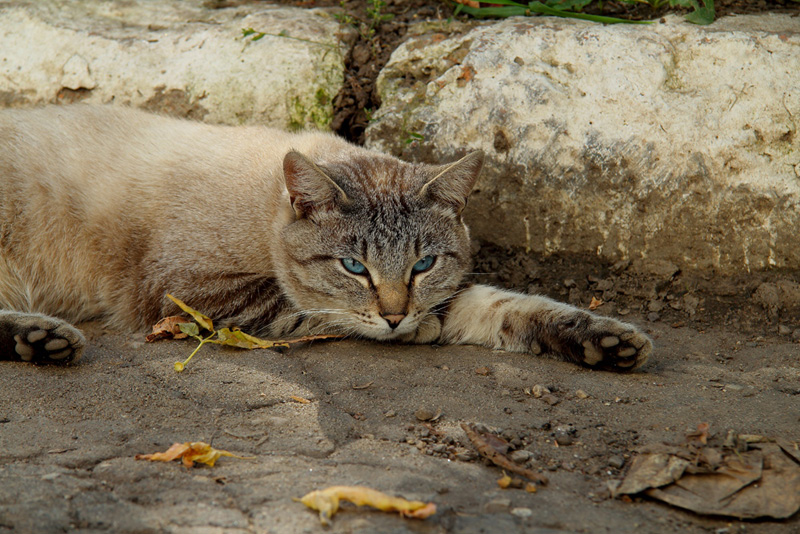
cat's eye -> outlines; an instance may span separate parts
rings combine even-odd
[[[435,261],[435,256],[431,255],[426,255],[414,264],[412,268],[413,273],[419,273],[424,272],[430,269],[433,265]]]
[[[342,258],[341,262],[345,269],[351,273],[356,274],[365,274],[367,271],[366,267],[362,263],[358,261],[353,258]]]

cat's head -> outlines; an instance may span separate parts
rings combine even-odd
[[[431,309],[455,293],[471,263],[469,234],[460,216],[483,163],[483,153],[474,151],[455,163],[438,166],[406,163],[391,157],[359,151],[337,160],[313,162],[298,152],[292,151],[284,158],[284,176],[295,218],[280,235],[285,253],[279,275],[283,286],[296,305],[335,329],[348,334],[379,339],[390,339],[413,333]]]

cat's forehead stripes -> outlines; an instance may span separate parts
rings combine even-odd
[[[419,207],[419,192],[426,180],[427,174],[425,166],[399,162],[397,160],[383,157],[371,158],[355,157],[326,166],[332,179],[356,202],[363,203],[371,208],[390,207],[395,209],[410,210]]]

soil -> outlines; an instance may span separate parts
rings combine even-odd
[[[725,279],[710,273],[683,273],[675,265],[601,264],[593,257],[542,257],[476,242],[474,281],[545,294],[584,308],[601,303],[595,311],[641,325],[655,339],[655,356],[638,372],[625,375],[594,371],[559,361],[468,346],[403,346],[349,340],[309,344],[280,352],[204,347],[182,374],[172,369],[194,349],[194,341],[144,342],[145,333],[124,334],[93,323],[82,325],[91,343],[81,363],[64,369],[0,361],[0,533],[112,532],[117,533],[375,533],[590,533],[791,534],[800,532],[800,513],[787,520],[744,521],[693,514],[641,497],[614,499],[608,489],[623,477],[639,450],[659,444],[682,444],[699,423],[709,423],[712,440],[734,432],[800,441],[800,276],[791,272],[770,272]],[[366,122],[358,110],[377,106],[371,85],[375,74],[404,33],[403,25],[415,17],[449,16],[445,3],[410,1],[388,3],[396,18],[381,25],[365,53],[353,51],[348,74],[350,92],[338,95],[340,130],[357,139]],[[326,530],[315,513],[291,499],[328,486],[359,484],[438,505],[438,513],[423,522],[346,504]],[[478,459],[460,424],[476,423],[504,438],[522,465],[546,475],[551,481],[534,493],[497,487],[502,470]],[[134,460],[135,455],[166,450],[173,442],[204,441],[251,459],[221,458],[214,468]],[[718,13],[755,5],[778,10],[787,2],[717,2]]]
[[[90,346],[79,365],[62,368],[0,362],[0,532],[233,533],[357,532],[660,533],[664,532],[781,534],[800,533],[800,514],[783,521],[746,521],[698,515],[640,497],[613,499],[608,488],[621,479],[639,450],[664,443],[682,444],[699,423],[709,423],[713,440],[720,441],[730,431],[800,441],[800,319],[797,277],[774,272],[737,281],[686,275],[665,264],[658,275],[638,276],[635,265],[600,265],[588,258],[547,258],[477,244],[476,280],[540,292],[586,307],[592,296],[604,302],[596,311],[642,325],[655,341],[656,353],[640,372],[624,375],[594,371],[556,360],[466,346],[404,346],[355,341],[322,342],[278,352],[204,347],[182,374],[172,368],[195,348],[192,341],[143,342],[145,334],[127,335],[86,323]],[[331,485],[366,485],[408,498],[436,502],[439,512],[423,522],[346,504],[328,529],[321,527],[316,514],[291,499]],[[503,472],[478,458],[459,424],[475,423],[503,437],[525,466],[551,479],[535,493],[497,487]],[[214,468],[134,460],[135,455],[166,450],[173,442],[204,441],[251,459],[221,458]]]

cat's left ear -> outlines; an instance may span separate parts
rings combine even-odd
[[[477,180],[484,162],[484,153],[479,150],[470,153],[456,162],[438,167],[435,176],[421,188],[420,195],[427,196],[435,201],[453,208],[457,214],[461,213],[465,207],[470,193]]]

